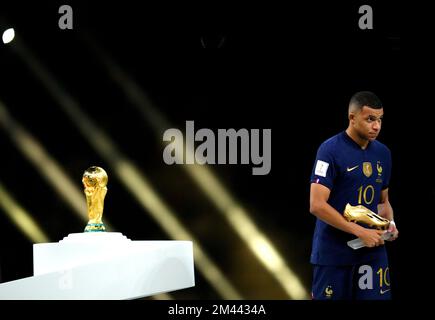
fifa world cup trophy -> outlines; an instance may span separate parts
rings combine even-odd
[[[104,169],[96,166],[92,166],[85,171],[83,175],[82,181],[84,186],[84,191],[86,198],[88,216],[89,220],[84,232],[100,232],[105,231],[105,227],[102,218],[104,206],[104,201],[107,191],[107,186],[108,178],[107,174]]]

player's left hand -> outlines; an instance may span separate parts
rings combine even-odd
[[[394,221],[391,221],[389,225],[389,227],[388,232],[392,233],[392,236],[386,241],[393,241],[398,238],[399,232]]]

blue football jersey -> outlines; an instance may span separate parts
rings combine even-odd
[[[322,143],[318,150],[311,176],[311,183],[319,183],[329,188],[331,192],[328,203],[342,214],[347,203],[354,205],[363,205],[376,213],[378,212],[377,206],[380,200],[381,191],[388,188],[391,171],[391,152],[384,144],[376,140],[370,142],[364,150],[343,131]],[[378,257],[385,250],[385,246],[370,248],[365,247],[355,251],[347,245],[347,241],[354,239],[354,235],[342,231],[333,227],[317,218],[313,239],[311,258],[311,263],[322,265],[348,265],[367,262]]]

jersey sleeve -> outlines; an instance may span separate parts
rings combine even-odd
[[[310,183],[318,183],[323,185],[332,190],[336,176],[336,165],[332,150],[330,145],[324,143],[318,149],[313,169],[312,170]]]
[[[382,189],[383,190],[387,189],[389,186],[391,174],[391,170],[392,164],[391,154],[390,150],[388,150],[387,155],[387,163],[385,175],[383,180]]]

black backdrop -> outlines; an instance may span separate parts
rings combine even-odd
[[[253,259],[225,223],[182,171],[163,163],[161,137],[154,134],[122,92],[109,78],[104,68],[85,40],[86,35],[112,57],[141,87],[173,126],[183,130],[186,120],[194,120],[196,128],[248,128],[272,128],[272,170],[267,176],[253,176],[249,165],[221,165],[213,167],[214,172],[249,211],[254,219],[300,276],[305,286],[309,289],[311,278],[309,259],[314,219],[308,212],[309,177],[318,144],[347,127],[347,104],[354,91],[373,90],[385,104],[385,122],[379,139],[390,147],[393,157],[393,174],[389,192],[402,238],[389,245],[393,284],[396,298],[407,297],[406,277],[410,246],[406,236],[412,231],[405,215],[415,207],[409,190],[415,175],[410,168],[417,146],[410,143],[411,131],[404,130],[403,121],[408,115],[404,112],[403,51],[401,41],[399,4],[373,4],[375,30],[359,30],[358,25],[358,7],[364,3],[333,4],[249,5],[244,6],[142,5],[134,2],[88,4],[70,1],[74,14],[74,30],[60,30],[57,25],[60,1],[44,4],[19,4],[13,8],[4,5],[0,14],[4,25],[13,24],[27,46],[45,65],[91,116],[150,179],[201,241],[216,261],[249,299],[284,299],[285,295],[268,284],[269,278],[255,275],[266,272],[260,266],[246,267],[245,263]],[[34,134],[63,166],[78,187],[84,169],[96,163],[107,169],[110,179],[105,214],[119,230],[132,239],[168,239],[167,235],[138,205],[111,172],[107,163],[99,157],[56,104],[44,87],[9,47],[1,46],[0,97],[13,117]],[[32,213],[53,241],[58,241],[69,233],[82,231],[83,225],[29,162],[24,158],[4,131],[0,131],[1,165],[0,180],[21,204]],[[0,219],[0,265],[2,282],[32,275],[32,244],[1,214]],[[198,283],[195,288],[175,293],[176,298],[220,298],[198,273]]]

